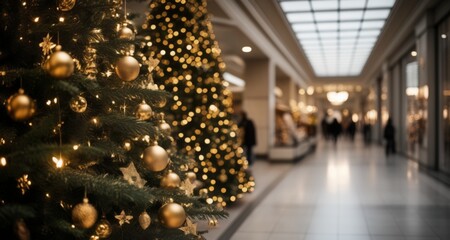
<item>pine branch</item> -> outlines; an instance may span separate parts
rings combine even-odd
[[[111,136],[120,137],[123,139],[130,139],[134,138],[138,136],[145,136],[143,135],[155,136],[157,133],[157,129],[151,124],[147,122],[137,120],[136,118],[115,114],[111,115],[103,115],[99,116],[99,121],[102,127],[109,130]]]
[[[37,215],[33,208],[28,205],[12,204],[7,204],[9,205],[0,206],[0,226],[8,226],[12,225],[15,220],[22,219],[26,219],[33,218]]]

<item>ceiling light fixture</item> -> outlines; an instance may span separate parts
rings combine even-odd
[[[249,46],[246,46],[242,47],[242,52],[247,53],[251,52],[252,50],[253,49]]]
[[[346,101],[348,100],[349,94],[347,91],[343,91],[337,92],[333,91],[327,93],[327,98],[328,100],[331,104],[336,106],[341,105]]]
[[[415,51],[411,51],[411,56],[416,57],[417,56],[417,52]]]

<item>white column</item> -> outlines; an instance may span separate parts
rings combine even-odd
[[[243,95],[243,110],[247,112],[249,118],[253,119],[256,128],[257,144],[254,149],[255,155],[263,155],[267,156],[270,146],[273,146],[275,141],[275,97],[274,93],[275,83],[275,66],[273,62],[264,58],[263,60],[253,60],[247,63],[245,75],[246,85]]]

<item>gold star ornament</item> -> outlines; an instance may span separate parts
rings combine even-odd
[[[195,189],[195,185],[193,184],[192,183],[189,179],[185,179],[181,184],[180,188],[185,191],[185,194],[189,196],[192,196],[193,194],[193,190]]]
[[[134,185],[139,188],[143,188],[145,185],[147,181],[141,178],[135,167],[134,163],[132,161],[127,168],[120,168],[120,171],[123,173],[124,177],[124,178],[129,184]]]
[[[192,222],[190,219],[191,218],[186,218],[186,226],[180,228],[186,235],[191,234],[197,236],[197,224]]]
[[[130,224],[130,220],[134,219],[132,218],[134,217],[130,215],[126,215],[125,211],[123,209],[120,214],[121,215],[116,215],[115,218],[119,221],[119,225],[121,226],[125,223],[126,223]]]
[[[44,55],[45,56],[49,55],[54,47],[56,47],[56,44],[52,42],[51,43],[52,38],[48,33],[43,39],[43,43],[42,41],[39,45],[42,49],[42,51]]]

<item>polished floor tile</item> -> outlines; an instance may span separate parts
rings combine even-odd
[[[332,240],[450,240],[450,189],[421,173],[417,164],[400,156],[385,157],[383,149],[379,146],[365,146],[359,141],[352,142],[341,140],[336,147],[327,142],[319,142],[316,151],[297,164],[285,175],[283,180],[272,190],[248,217],[233,236],[232,240],[249,239],[268,239]]]

